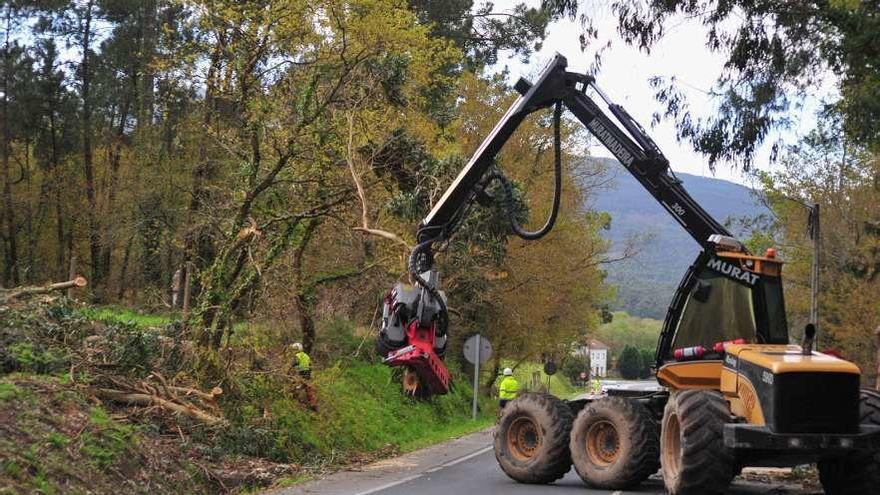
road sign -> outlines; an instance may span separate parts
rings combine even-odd
[[[484,363],[492,356],[492,347],[489,340],[478,334],[476,334],[467,339],[463,347],[464,356],[466,360],[472,364],[476,363],[478,359],[480,364]]]
[[[479,381],[480,365],[489,359],[492,353],[492,349],[489,340],[484,338],[480,334],[476,334],[467,339],[464,345],[463,350],[466,360],[475,365],[474,367],[473,388],[472,417],[475,421],[477,417],[477,399],[479,391]]]

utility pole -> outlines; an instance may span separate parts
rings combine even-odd
[[[819,281],[819,274],[821,243],[820,228],[820,204],[814,203],[809,207],[809,236],[811,237],[813,245],[813,253],[811,271],[811,298],[810,321],[814,324],[816,331],[815,345],[818,350],[819,346],[819,314],[818,303]]]

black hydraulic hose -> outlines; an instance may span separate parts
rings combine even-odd
[[[551,231],[555,224],[558,215],[561,199],[562,175],[561,150],[561,125],[562,103],[558,101],[555,106],[553,115],[554,123],[554,196],[551,211],[543,227],[535,232],[527,231],[520,226],[516,221],[512,211],[510,212],[511,222],[511,226],[514,232],[520,237],[527,240],[534,240],[542,238]],[[508,197],[512,199],[512,189],[508,193]]]
[[[561,124],[562,102],[557,102],[554,109],[554,194],[551,210],[545,223],[538,231],[527,231],[517,222],[513,209],[514,191],[512,182],[505,176],[499,172],[492,173],[486,182],[486,186],[494,180],[500,181],[504,189],[509,209],[509,219],[511,228],[517,236],[526,240],[537,240],[548,234],[554,226],[557,219],[561,200],[562,176],[561,147]]]

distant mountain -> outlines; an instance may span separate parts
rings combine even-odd
[[[699,246],[625,169],[617,160],[606,158],[590,158],[602,163],[607,170],[608,177],[613,179],[610,187],[602,188],[591,199],[590,206],[597,210],[610,212],[612,218],[610,231],[605,235],[612,241],[612,253],[622,251],[628,239],[635,237],[646,239],[638,243],[640,253],[633,258],[606,266],[609,282],[618,286],[618,300],[615,309],[622,309],[633,315],[662,319],[675,289],[684,273],[699,251]],[[689,193],[712,215],[723,224],[730,219],[755,216],[768,211],[757,200],[750,188],[728,181],[682,173],[676,173]]]

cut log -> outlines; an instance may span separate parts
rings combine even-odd
[[[174,402],[152,394],[126,392],[118,390],[100,388],[95,390],[96,395],[100,398],[117,402],[145,406],[158,406],[174,412],[182,414],[194,419],[210,425],[218,424],[225,421],[221,418],[217,417],[188,404],[182,404]]]
[[[22,297],[26,297],[34,295],[44,294],[52,292],[76,288],[81,288],[87,286],[87,281],[83,276],[78,276],[73,279],[68,281],[54,283],[43,286],[18,287],[7,290],[0,293],[0,302],[9,302]]]
[[[218,387],[214,387],[211,391],[206,393],[196,389],[169,385],[166,388],[176,393],[186,396],[194,396],[210,402],[215,402],[217,396],[221,395],[223,392],[222,388]]]

